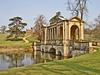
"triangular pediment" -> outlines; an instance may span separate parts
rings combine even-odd
[[[70,19],[69,20],[69,21],[80,22],[85,22],[78,17],[76,16]]]

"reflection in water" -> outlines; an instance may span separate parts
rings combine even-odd
[[[24,66],[24,63],[23,65],[22,61],[24,58],[22,54],[14,54],[10,55],[9,54],[5,55],[9,58],[7,61],[8,62],[10,62],[9,67],[9,68],[16,67]]]
[[[65,59],[63,57],[54,55],[54,54],[39,52],[41,51],[36,51],[32,53],[27,52],[29,53],[20,53],[6,54],[0,54],[0,70],[11,68],[16,67],[24,66],[34,64],[41,63],[45,63],[50,61],[59,60]]]

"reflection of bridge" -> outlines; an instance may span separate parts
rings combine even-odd
[[[60,20],[56,23],[49,25],[51,26],[46,26],[42,28],[41,35],[42,33],[42,38],[41,43],[34,43],[34,50],[40,50],[44,52],[49,52],[54,53],[58,55],[66,56],[70,56],[71,53],[73,49],[84,50],[88,50],[89,45],[88,44],[87,46],[88,42],[83,42],[82,40],[84,39],[83,28],[84,20],[83,22],[80,18],[76,17],[74,17],[70,19],[60,18]],[[82,42],[78,42],[76,43],[71,41],[76,41],[74,40],[80,41]],[[84,48],[81,47],[85,46],[84,47]],[[75,48],[76,47],[78,48]]]
[[[57,60],[60,60],[65,59],[63,57],[54,55],[55,54],[46,53],[38,51],[34,51],[34,58],[36,62],[36,63],[45,62]]]

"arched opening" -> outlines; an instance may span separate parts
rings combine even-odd
[[[79,30],[78,26],[74,25],[71,27],[71,40],[78,40],[79,38]]]
[[[49,52],[55,54],[56,54],[56,50],[53,48],[51,48]]]
[[[44,52],[44,49],[42,47],[42,52]]]
[[[61,51],[58,51],[58,55],[57,53],[58,56],[62,56]]]

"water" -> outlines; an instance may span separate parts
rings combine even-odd
[[[0,54],[0,70],[12,68],[17,67],[29,65],[40,63],[44,63],[56,60],[60,60],[65,59],[61,56],[57,56],[53,54],[40,52],[41,51],[39,51],[35,52],[29,53],[31,52],[24,53],[26,52],[18,53],[13,53],[9,54],[11,53],[5,54]]]

